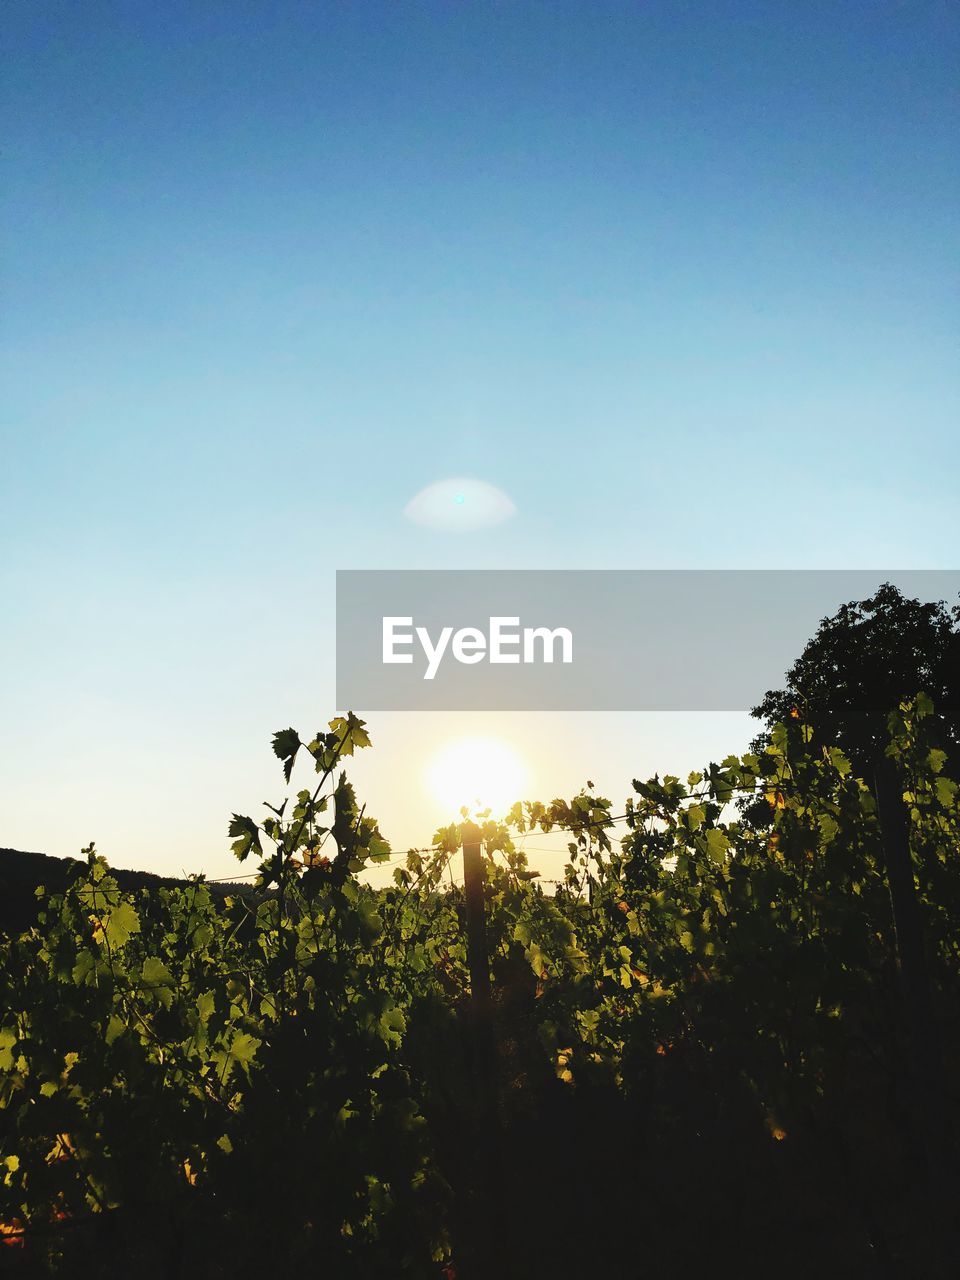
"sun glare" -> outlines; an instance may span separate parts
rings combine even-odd
[[[464,806],[472,813],[489,809],[494,817],[502,817],[513,803],[521,798],[527,782],[527,769],[521,758],[506,744],[496,739],[468,738],[449,744],[434,757],[427,770],[427,782],[434,797],[454,818]]]

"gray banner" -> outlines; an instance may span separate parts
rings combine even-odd
[[[767,689],[782,687],[784,674],[819,624],[847,601],[868,598],[883,582],[892,582],[908,596],[955,605],[960,597],[960,571],[768,571],[764,570],[690,571],[361,571],[337,572],[337,704],[358,712],[397,710],[448,711],[514,710],[549,711],[746,710],[760,702]]]

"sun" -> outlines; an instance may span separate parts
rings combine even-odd
[[[489,809],[494,818],[503,817],[513,803],[522,798],[522,793],[527,784],[528,771],[521,757],[502,741],[489,738],[469,737],[448,744],[430,761],[425,778],[434,797],[453,817],[465,806],[472,814]]]

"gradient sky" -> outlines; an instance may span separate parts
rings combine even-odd
[[[225,819],[281,794],[268,736],[288,722],[310,732],[334,714],[331,610],[336,567],[954,567],[960,531],[957,328],[960,15],[945,3],[610,2],[82,3],[7,0],[3,53],[3,397],[0,463],[0,844],[68,855],[92,838],[117,865],[229,874]],[[745,748],[751,729],[744,716],[423,716],[370,717],[377,750],[357,768],[362,791],[396,843],[425,842],[441,816],[422,793],[423,758],[459,732],[501,733],[531,761],[531,793],[571,792],[589,775],[620,797],[633,777]],[[404,521],[402,509],[419,488],[450,475],[471,475],[505,489],[519,510],[511,523],[469,536],[442,534]]]

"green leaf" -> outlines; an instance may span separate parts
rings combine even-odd
[[[585,1010],[578,1010],[576,1016],[582,1027],[585,1035],[589,1037],[594,1036],[598,1028],[600,1017],[600,1012],[596,1009],[587,1009]]]
[[[252,818],[234,813],[228,829],[228,837],[239,837],[232,843],[231,848],[237,858],[243,862],[253,848],[262,856],[263,852],[260,841],[259,828]]]
[[[686,824],[691,831],[696,830],[702,825],[706,817],[706,811],[703,805],[695,803],[687,807],[686,814]]]
[[[934,748],[929,751],[928,756],[928,762],[933,773],[940,773],[947,760],[947,753],[939,749]]]
[[[821,813],[817,819],[822,838],[824,844],[828,844],[833,841],[840,829],[838,824],[834,818],[828,813]]]
[[[84,950],[79,953],[72,969],[71,974],[73,982],[79,986],[89,983],[96,966],[96,958],[90,950]]]
[[[142,976],[144,985],[148,987],[155,987],[159,986],[168,987],[175,985],[175,980],[166,965],[158,958],[150,956],[145,959],[142,966]]]
[[[217,1051],[212,1057],[218,1079],[223,1083],[228,1079],[235,1065],[239,1064],[248,1073],[250,1063],[254,1060],[257,1050],[263,1042],[246,1032],[239,1032],[233,1036],[228,1047]]]
[[[272,747],[275,754],[284,764],[284,779],[289,783],[297,754],[302,744],[297,732],[292,727],[275,733],[272,740]]]
[[[365,898],[359,902],[357,913],[360,925],[361,935],[365,943],[369,944],[381,936],[383,931],[383,921],[377,910],[375,901]]]
[[[525,949],[526,956],[535,975],[541,979],[546,978],[547,974],[545,959],[540,947],[534,943]]]
[[[933,714],[934,710],[934,705],[932,700],[926,692],[922,692],[917,695],[915,702],[915,708],[918,719],[923,719]]]
[[[936,778],[935,787],[937,798],[940,804],[947,808],[953,805],[958,789],[958,784],[951,779],[941,775]]]
[[[235,1061],[247,1066],[252,1062],[262,1042],[251,1034],[241,1033],[235,1037],[231,1046],[231,1054]]]
[[[107,914],[104,923],[104,934],[107,942],[113,948],[123,946],[133,934],[140,932],[140,922],[138,914],[132,904],[126,901],[122,901]]]
[[[333,740],[333,745],[339,744],[339,756],[343,757],[352,755],[356,749],[360,749],[371,746],[371,742],[365,728],[365,723],[350,712],[347,717],[336,717],[329,722],[329,726]]]
[[[78,898],[83,907],[91,913],[100,913],[119,904],[121,897],[119,886],[115,879],[103,875],[102,869],[98,864],[93,869],[92,879],[82,884],[78,891]],[[98,869],[102,872],[99,876],[95,874]]]
[[[709,828],[706,833],[706,846],[709,857],[718,865],[724,864],[729,846],[729,840],[724,831],[718,828]]]
[[[124,1033],[127,1028],[125,1022],[114,1013],[109,1018],[105,1034],[105,1040],[107,1045],[111,1045]]]
[[[391,1008],[384,1012],[379,1021],[382,1037],[384,1041],[397,1047],[401,1045],[406,1026],[406,1021],[401,1009]]]
[[[13,1067],[13,1059],[12,1048],[17,1043],[18,1037],[16,1030],[9,1028],[0,1029],[0,1071],[10,1071]]]
[[[367,847],[367,852],[369,859],[373,862],[381,862],[385,860],[389,857],[391,851],[391,847],[388,841],[378,834],[373,834]]]
[[[215,996],[213,991],[202,992],[198,997],[196,1001],[199,1019],[202,1024],[206,1024],[209,1020],[213,1013],[215,1008]]]

